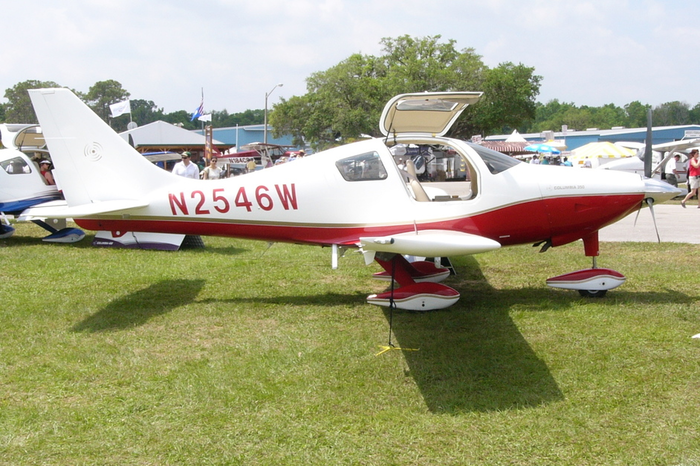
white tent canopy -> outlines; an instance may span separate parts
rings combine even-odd
[[[519,134],[517,130],[514,130],[512,134],[504,141],[508,143],[519,142],[527,142],[527,141],[523,136]]]

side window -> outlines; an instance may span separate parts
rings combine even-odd
[[[385,168],[380,159],[379,154],[375,152],[371,152],[342,159],[335,163],[340,173],[346,181],[359,181],[382,180],[387,179],[387,173]]]
[[[31,169],[29,165],[20,157],[16,157],[0,162],[0,166],[6,173],[11,174],[26,174],[31,173]]]
[[[491,173],[496,174],[500,173],[522,162],[521,162],[514,158],[477,144],[469,143],[470,146],[482,159]]]

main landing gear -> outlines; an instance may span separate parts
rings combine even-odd
[[[597,257],[599,253],[598,231],[594,233],[583,238],[586,256],[592,257],[592,268],[577,271],[549,278],[546,282],[551,287],[564,289],[577,290],[581,296],[591,298],[601,298],[605,296],[608,290],[615,288],[621,285],[626,281],[626,277],[618,272],[610,269],[597,267]]]
[[[448,268],[436,266],[432,261],[409,262],[401,254],[377,253],[375,259],[385,271],[374,274],[374,279],[391,280],[391,290],[382,293],[370,295],[367,299],[368,303],[376,305],[415,311],[426,311],[446,308],[457,302],[460,297],[460,293],[452,288],[439,283],[451,274]],[[399,288],[394,288],[394,282],[399,283]]]
[[[32,222],[48,231],[51,234],[41,239],[45,242],[62,243],[72,243],[80,241],[85,237],[85,233],[81,229],[66,227],[66,223],[65,219],[53,219],[53,225],[46,221],[35,219]]]

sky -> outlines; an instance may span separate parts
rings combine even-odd
[[[581,106],[624,105],[635,100],[654,106],[677,100],[693,106],[700,102],[700,61],[697,56],[700,32],[695,20],[700,16],[700,3],[675,0],[591,0],[587,1],[531,0],[279,0],[24,0],[3,3],[3,43],[0,55],[0,91],[27,80],[51,81],[85,93],[98,81],[115,80],[136,99],[150,100],[167,113],[198,108],[203,91],[205,111],[226,110],[231,114],[264,107],[267,93],[269,109],[282,98],[306,94],[306,79],[313,73],[326,70],[354,54],[382,55],[381,39],[408,35],[417,38],[440,35],[443,42],[454,39],[457,50],[472,48],[489,68],[507,62],[533,67],[542,80],[538,101],[545,103],[553,99]]]

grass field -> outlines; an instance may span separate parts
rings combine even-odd
[[[15,237],[0,241],[0,464],[127,464],[146,465],[193,464],[534,465],[700,465],[700,340],[690,338],[700,332],[699,288],[700,246],[672,244],[602,243],[599,265],[622,271],[629,281],[602,300],[582,299],[576,292],[548,289],[545,278],[590,266],[579,243],[540,253],[528,245],[454,260],[458,274],[446,282],[462,292],[462,299],[450,309],[423,314],[400,311],[394,313],[392,342],[403,348],[376,356],[389,337],[388,311],[365,304],[366,295],[387,285],[370,279],[377,266],[365,267],[360,255],[348,253],[332,271],[328,249],[205,237],[206,248],[171,253],[91,248],[91,237],[75,245],[41,244],[39,228],[20,223]]]

